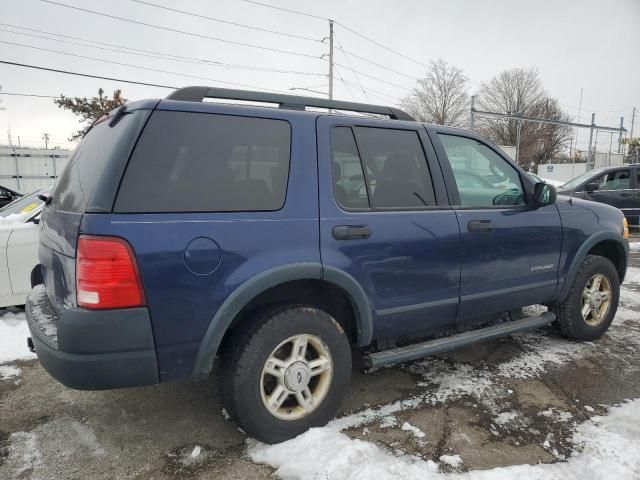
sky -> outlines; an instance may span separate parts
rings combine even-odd
[[[537,67],[548,94],[559,99],[565,111],[577,121],[581,88],[583,96],[580,120],[587,124],[593,111],[598,125],[618,126],[622,115],[629,130],[632,107],[640,107],[640,27],[640,0],[474,0],[324,0],[320,2],[285,0],[258,0],[265,4],[302,11],[322,18],[298,15],[242,0],[187,0],[179,2],[164,0],[112,0],[108,2],[92,0],[5,0],[0,3],[0,60],[127,80],[171,86],[203,85],[250,89],[267,89],[309,95],[327,94],[328,43],[319,41],[328,36],[328,18],[335,20],[335,99],[395,105],[424,73],[427,62],[441,58],[463,69],[470,80],[470,93],[504,69]],[[9,129],[14,143],[44,147],[43,132],[50,134],[50,146],[73,147],[67,140],[79,127],[76,116],[55,106],[51,98],[0,95],[0,144],[7,144]],[[129,100],[165,97],[172,90],[76,76],[0,64],[1,92],[43,95],[93,96],[100,87],[110,93],[119,88]],[[167,10],[150,3],[272,31],[261,31]],[[67,8],[63,4],[163,27],[156,28]],[[577,144],[587,146],[588,130],[580,130]],[[640,112],[636,113],[635,137],[640,131]],[[602,133],[597,141],[609,144],[609,134]],[[388,50],[360,36],[358,32],[385,46]],[[289,89],[306,88],[320,93]]]

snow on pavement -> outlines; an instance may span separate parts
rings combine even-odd
[[[401,478],[408,480],[442,480],[446,479],[473,480],[519,480],[562,479],[600,480],[606,478],[621,480],[640,478],[640,398],[609,409],[609,415],[595,417],[578,426],[573,438],[577,450],[567,461],[553,464],[521,465],[451,474],[441,473],[437,463],[405,455],[393,455],[374,444],[351,438],[331,427],[314,428],[296,438],[280,444],[266,445],[251,439],[247,440],[247,451],[253,461],[266,464],[276,469],[276,475],[285,480],[313,480],[324,477],[332,480],[363,479],[389,480]],[[449,466],[460,466],[459,457],[454,455],[439,459]]]
[[[17,360],[27,360],[36,358],[35,354],[31,353],[28,349],[26,339],[30,336],[24,312],[18,312],[6,311],[0,318],[0,364],[8,363]]]
[[[578,426],[573,436],[575,451],[566,462],[540,465],[521,465],[455,474],[442,473],[440,464],[397,450],[392,453],[371,442],[351,438],[341,431],[379,421],[384,428],[398,428],[394,414],[428,405],[435,405],[470,396],[493,414],[497,424],[507,424],[519,421],[519,413],[515,411],[500,412],[499,401],[509,397],[512,392],[500,383],[505,378],[537,378],[550,369],[559,367],[588,355],[616,355],[609,346],[600,343],[568,341],[548,333],[535,332],[513,336],[523,352],[513,359],[492,367],[456,362],[452,363],[436,357],[409,364],[407,370],[425,379],[417,385],[425,389],[410,397],[388,404],[363,410],[334,420],[325,427],[313,429],[292,440],[276,445],[266,445],[251,439],[247,440],[247,453],[253,461],[272,466],[280,478],[288,480],[326,478],[334,480],[375,478],[379,480],[400,478],[425,480],[448,478],[476,480],[579,478],[583,480],[610,478],[623,479],[640,479],[640,398],[612,408],[608,416],[596,417]],[[622,301],[615,319],[605,338],[607,343],[617,344],[636,350],[640,348],[640,332],[637,325],[628,323],[638,318],[638,313],[629,307],[637,307],[638,295],[635,290],[640,282],[640,269],[631,268],[621,291]],[[538,414],[555,422],[564,423],[573,420],[570,412],[549,408]],[[446,470],[459,467],[465,460],[454,454],[440,459]],[[410,423],[401,423],[400,429],[413,433]],[[631,249],[640,249],[637,241]]]

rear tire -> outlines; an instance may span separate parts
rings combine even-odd
[[[223,402],[227,411],[245,432],[256,439],[268,443],[280,442],[294,437],[313,427],[324,425],[335,416],[346,392],[351,376],[351,353],[348,340],[341,326],[327,313],[316,308],[303,306],[289,306],[281,309],[258,313],[255,318],[248,319],[251,326],[233,336],[222,362],[223,382]]]
[[[588,255],[581,264],[574,278],[566,298],[551,307],[557,318],[557,325],[562,335],[568,338],[579,340],[593,340],[599,338],[606,332],[614,318],[618,307],[620,284],[617,271],[611,261],[606,258],[594,255]]]

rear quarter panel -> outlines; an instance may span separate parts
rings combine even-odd
[[[312,262],[320,264],[316,154],[315,156],[315,119],[312,115],[268,109],[254,109],[260,112],[257,116],[290,120],[291,128],[291,159],[286,200],[282,210],[270,212],[186,213],[147,214],[85,214],[81,227],[81,233],[119,236],[128,240],[136,255],[144,286],[154,332],[161,382],[190,376],[203,338],[215,314],[229,295],[250,279],[267,270],[289,264]],[[203,275],[195,273],[188,268],[185,261],[185,249],[192,239],[204,237],[214,240],[219,247],[220,259],[217,268],[211,273]],[[182,102],[170,102],[183,109],[219,113],[247,114],[246,109],[240,109],[236,112],[230,107]]]

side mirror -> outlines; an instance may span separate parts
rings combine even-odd
[[[599,189],[600,185],[598,182],[594,182],[586,184],[585,189],[588,193],[591,193]]]
[[[556,190],[553,186],[543,182],[539,182],[535,184],[533,196],[535,202],[538,207],[550,205],[556,202],[557,195]]]

